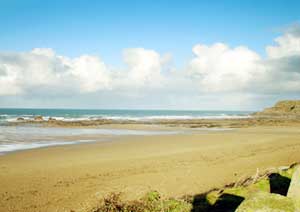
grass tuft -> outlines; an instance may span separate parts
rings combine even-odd
[[[130,201],[125,201],[127,202],[121,200],[121,193],[112,193],[105,198],[104,198],[102,206],[92,212],[189,212],[192,208],[192,204],[184,200],[170,199],[162,199],[160,195],[157,191],[150,191],[142,198],[138,200]]]

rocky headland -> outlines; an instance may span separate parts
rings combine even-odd
[[[260,112],[255,113],[254,115],[260,117],[276,117],[295,118],[300,117],[300,100],[283,100],[285,101],[280,101],[276,103],[273,107],[267,108]]]

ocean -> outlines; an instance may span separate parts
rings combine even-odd
[[[244,118],[249,117],[249,115],[252,111],[207,111],[203,110],[199,111],[177,110],[108,110],[100,109],[96,110],[84,109],[10,109],[0,108],[0,122],[4,122],[15,121],[19,117],[26,119],[33,119],[33,117],[38,115],[43,116],[46,120],[51,117],[60,120],[68,121],[85,120],[105,119],[126,120],[133,120],[138,121],[158,119],[196,119],[201,118],[205,119],[232,118]]]
[[[86,128],[62,128],[31,126],[9,126],[8,123],[16,121],[17,119],[21,117],[27,120],[31,120],[36,116],[42,116],[46,120],[51,117],[56,119],[65,121],[88,120],[105,119],[124,120],[147,121],[158,119],[212,119],[235,118],[248,118],[252,112],[250,111],[198,111],[164,110],[94,110],[72,109],[6,109],[2,108],[0,111],[0,155],[15,151],[52,146],[82,143],[83,142],[96,142],[103,141],[103,137],[112,136],[133,135],[146,135],[183,133],[180,131],[172,130],[168,131],[152,130],[138,130],[116,129],[104,129],[98,128],[94,129]]]

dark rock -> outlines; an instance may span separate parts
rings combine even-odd
[[[54,121],[56,121],[56,119],[51,117],[48,119],[49,122]]]
[[[287,195],[289,197],[293,199],[296,204],[299,208],[300,209],[300,177],[300,165],[296,165],[298,166],[294,167],[294,172],[292,178]]]
[[[254,195],[243,201],[237,209],[236,212],[255,212],[253,211],[266,212],[294,212],[296,211],[294,202],[291,198],[283,196],[278,194],[262,192],[259,192],[254,194]]]

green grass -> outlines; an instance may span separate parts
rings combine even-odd
[[[162,199],[160,195],[157,191],[150,191],[145,196],[138,200],[132,201],[127,201],[125,202],[121,200],[121,195],[113,193],[109,195],[105,198],[102,206],[93,212],[189,212],[192,208],[192,204],[184,200],[170,199]]]
[[[282,188],[288,186],[286,181],[290,180],[294,171],[294,164],[287,169],[278,170],[271,173],[269,171],[262,174],[247,178],[239,182],[233,183],[222,188],[213,190],[187,198],[175,199],[170,198],[166,199],[162,198],[158,191],[150,191],[141,198],[133,201],[123,201],[120,194],[113,193],[104,198],[100,207],[92,212],[192,212],[232,211],[233,211],[246,199],[258,193],[270,193],[272,189],[275,191],[281,191],[277,187]]]

